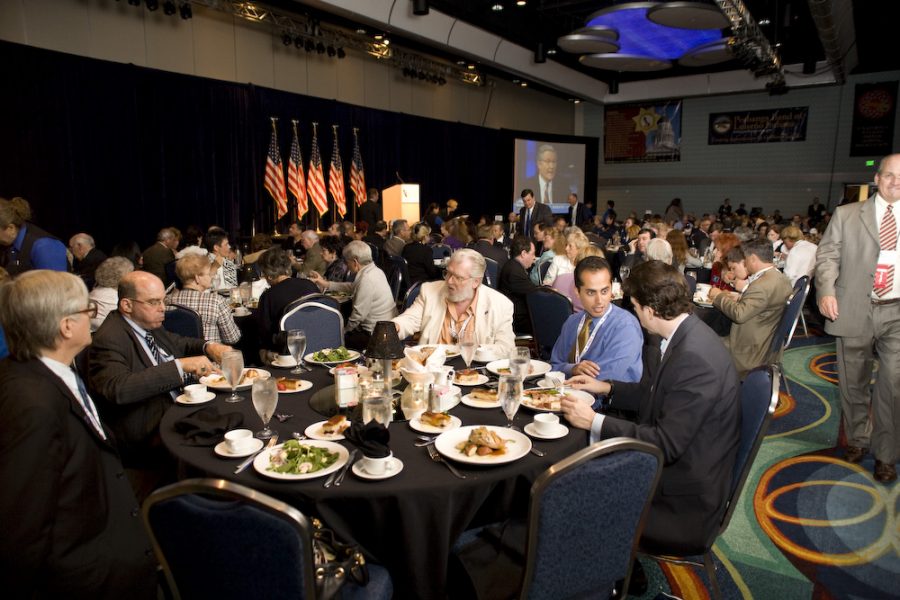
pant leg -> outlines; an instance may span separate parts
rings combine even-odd
[[[879,368],[874,389],[872,404],[873,408],[873,428],[871,440],[871,450],[876,459],[893,465],[900,457],[900,449],[897,444],[900,439],[900,303],[873,308],[873,321],[875,329],[876,348],[878,352]]]
[[[848,444],[861,447],[869,447],[871,426],[869,419],[870,389],[873,363],[872,336],[846,337],[836,337],[838,375],[843,423]]]

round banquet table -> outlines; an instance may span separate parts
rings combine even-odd
[[[418,434],[405,422],[394,421],[389,427],[392,453],[403,462],[403,470],[391,478],[377,481],[364,480],[349,471],[340,487],[323,488],[324,478],[295,482],[270,479],[256,472],[251,466],[240,474],[233,473],[240,460],[219,458],[210,447],[184,445],[174,426],[177,421],[199,409],[214,406],[220,413],[239,412],[244,416],[243,426],[257,431],[262,425],[254,410],[248,390],[241,393],[245,401],[233,404],[223,402],[227,394],[221,393],[210,403],[194,406],[173,405],[164,416],[160,426],[163,443],[180,462],[184,473],[225,478],[257,489],[292,504],[309,516],[318,516],[344,540],[356,542],[376,562],[387,567],[392,575],[396,598],[446,598],[448,556],[456,539],[465,529],[527,514],[531,483],[549,466],[585,447],[588,441],[587,431],[570,428],[568,435],[555,441],[532,440],[535,447],[545,452],[544,458],[530,453],[514,462],[487,468],[455,463],[456,468],[468,476],[465,480],[454,477],[445,465],[431,461],[425,448],[413,447]],[[305,392],[280,395],[276,412],[294,415],[283,424],[273,418],[270,426],[280,434],[279,443],[325,417],[311,408],[310,401],[318,390],[319,398],[334,381],[325,368],[316,367],[300,377],[314,382],[313,388]],[[506,425],[506,418],[500,408],[478,409],[459,404],[449,412],[461,419],[463,425]],[[531,421],[535,414],[522,406],[514,422],[521,428]],[[266,367],[275,376],[290,376],[287,369]],[[458,357],[447,364],[463,367]]]

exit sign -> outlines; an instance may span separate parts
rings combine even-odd
[[[873,160],[867,160],[865,164],[867,167],[871,167],[875,165],[875,161]]]

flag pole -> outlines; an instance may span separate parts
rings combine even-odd
[[[273,235],[277,235],[278,207],[276,201],[273,205]],[[277,135],[277,128],[276,124],[279,118],[276,117],[270,117],[273,132]],[[280,148],[275,148],[279,153],[280,156]]]
[[[354,227],[357,221],[357,209],[359,204],[359,200],[354,192],[353,213],[353,217]],[[354,139],[354,156],[351,162],[355,160],[355,156],[356,148],[358,148],[358,140],[357,138],[358,128],[354,127],[352,130]]]
[[[333,222],[337,222],[338,217],[337,204],[337,200],[332,193],[333,213]],[[333,144],[337,145],[338,141],[337,134],[338,125],[334,124],[332,125],[333,131]],[[329,173],[330,175],[330,168]]]
[[[320,216],[318,209],[316,209],[314,217],[314,222],[313,222],[316,232],[320,231]],[[314,139],[318,140],[317,139],[317,127],[318,123],[313,121]]]

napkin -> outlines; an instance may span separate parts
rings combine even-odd
[[[420,360],[421,352],[415,348],[409,347],[404,349],[405,358],[401,362],[400,366],[408,371],[421,373],[428,372],[443,366],[446,360],[446,349],[442,346],[437,346],[434,351],[426,360],[424,366]]]
[[[351,423],[351,427],[344,432],[345,438],[362,452],[364,456],[371,458],[383,458],[389,456],[391,452],[389,445],[390,434],[386,426],[373,419],[364,425],[361,420],[356,419]]]
[[[183,444],[194,446],[212,446],[223,440],[224,434],[228,431],[239,427],[243,422],[243,417],[241,413],[235,412],[220,414],[215,407],[205,407],[189,414],[183,418],[175,422],[174,426],[176,431],[184,436]]]

